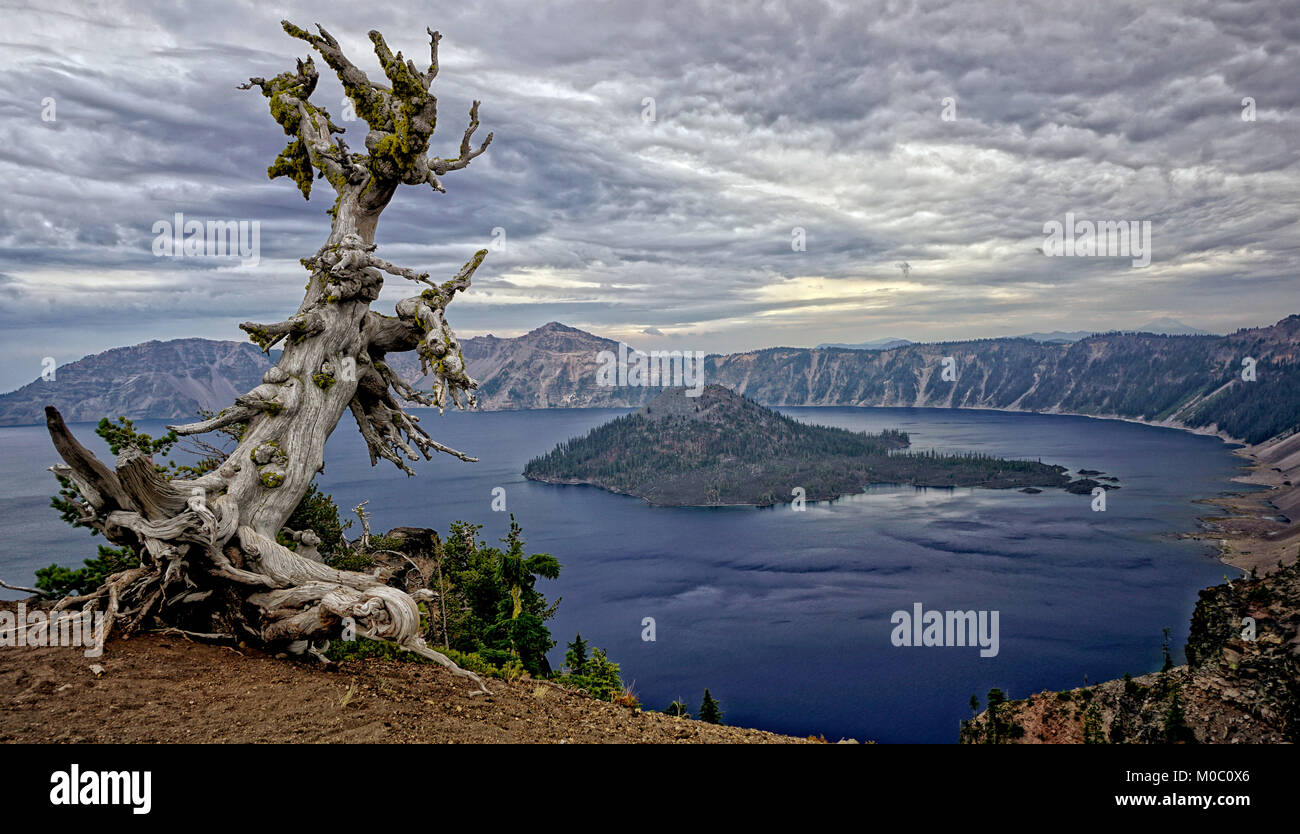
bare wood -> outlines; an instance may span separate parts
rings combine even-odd
[[[116,474],[124,490],[145,517],[154,520],[167,518],[185,511],[188,496],[182,494],[158,472],[149,456],[134,448],[128,448],[119,456],[116,466]]]
[[[256,410],[248,407],[234,406],[222,410],[211,418],[194,423],[175,425],[169,425],[168,429],[182,435],[198,434],[207,433],[240,422],[245,422],[256,414]]]
[[[56,450],[69,467],[80,479],[93,488],[96,494],[104,503],[99,509],[133,509],[130,499],[113,472],[77,441],[68,429],[60,413],[52,406],[47,406],[45,410],[48,430]]]
[[[429,90],[438,73],[439,34],[428,28],[430,63],[424,70],[391,49],[379,32],[368,33],[387,84],[372,82],[322,26],[313,33],[283,21],[284,32],[308,44],[338,76],[351,103],[367,126],[364,153],[352,152],[326,109],[310,101],[320,78],[311,56],[276,77],[252,77],[239,88],[261,92],[288,142],[267,173],[292,179],[306,198],[319,180],[335,191],[330,234],[318,252],[302,261],[310,275],[300,308],[282,321],[239,325],[265,351],[282,344],[283,354],[257,385],[211,418],[172,427],[178,434],[196,435],[244,424],[238,445],[216,469],[194,478],[166,480],[142,451],[126,450],[111,469],[75,440],[56,410],[47,407],[47,426],[64,466],[54,469],[74,484],[85,523],[139,555],[140,565],[112,576],[93,594],[61,600],[56,606],[103,610],[106,630],[161,627],[200,637],[240,634],[268,645],[315,656],[349,619],[362,635],[395,643],[483,686],[482,681],[423,644],[416,597],[363,573],[336,570],[322,563],[311,531],[290,531],[302,550],[294,553],[275,540],[323,464],[324,444],[345,412],[352,411],[374,464],[382,457],[413,476],[411,462],[442,452],[470,462],[475,458],[434,441],[401,403],[473,405],[476,382],[466,374],[459,344],[443,313],[456,294],[466,291],[486,252],[481,250],[450,280],[438,284],[424,271],[395,264],[375,254],[376,222],[400,185],[436,184],[438,175],[463,168],[487,149],[492,134],[476,147],[471,140],[479,126],[479,104],[475,101],[455,158],[430,157],[428,145],[436,124],[437,99]],[[385,355],[415,349],[435,383],[432,392],[417,391],[391,370]],[[420,295],[400,302],[395,318],[370,311],[387,275],[424,285]],[[215,627],[190,625],[208,613]]]

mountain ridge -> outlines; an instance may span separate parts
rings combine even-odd
[[[706,357],[704,378],[769,406],[887,406],[968,408],[1067,414],[1129,420],[1196,431],[1243,443],[1256,443],[1300,429],[1300,316],[1291,316],[1269,326],[1243,329],[1225,336],[1165,335],[1124,332],[1101,333],[1072,343],[1036,342],[1022,336],[906,345],[876,350],[775,347]],[[113,349],[58,368],[55,383],[39,380],[0,397],[0,426],[43,423],[43,405],[53,402],[71,422],[109,415],[170,419],[191,417],[198,408],[219,409],[255,385],[271,360],[250,344],[186,338]],[[661,389],[597,384],[601,351],[617,352],[619,342],[551,321],[519,337],[478,336],[461,341],[470,374],[480,381],[478,395],[481,410],[587,407],[641,407]],[[389,357],[398,375],[420,388],[424,381],[414,355]],[[1247,356],[1256,361],[1257,382],[1244,382],[1241,363]],[[952,380],[943,375],[946,359],[952,359]]]

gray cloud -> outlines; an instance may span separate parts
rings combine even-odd
[[[463,333],[516,334],[554,319],[634,342],[636,336],[711,352],[893,336],[932,339],[1131,326],[1164,314],[1219,332],[1297,312],[1297,128],[1300,4],[1187,2],[1174,8],[1118,1],[1067,16],[1049,2],[707,4],[701,0],[652,9],[642,2],[487,2],[426,12],[334,2],[268,7],[250,1],[203,8],[107,1],[8,7],[0,59],[0,172],[8,194],[0,209],[0,317],[6,354],[0,388],[30,381],[46,354],[65,360],[116,345],[187,335],[238,339],[237,321],[288,314],[300,298],[303,275],[296,259],[316,250],[327,232],[328,187],[304,202],[291,183],[264,176],[284,140],[259,94],[234,89],[244,78],[281,72],[306,50],[279,30],[278,17],[326,24],[364,67],[378,72],[364,32],[375,27],[417,60],[425,55],[424,26],[443,31],[438,153],[454,149],[471,99],[482,99],[482,123],[497,136],[487,155],[446,178],[447,195],[407,188],[385,213],[377,239],[388,259],[448,275],[503,228],[507,245],[491,255],[449,317]],[[244,270],[214,260],[154,257],[152,225],[178,212],[195,219],[240,219],[261,223],[262,263]],[[1082,219],[1151,220],[1153,265],[1136,271],[1123,259],[1044,258],[1042,226],[1070,211]],[[340,118],[342,95],[336,80],[324,77],[314,99]],[[1255,100],[1257,121],[1241,120],[1244,97]],[[407,288],[390,285],[378,303],[391,305]],[[944,98],[955,99],[956,119],[940,118]],[[56,121],[40,118],[46,97],[56,104]],[[797,227],[806,235],[806,252],[790,247]],[[654,99],[655,121],[642,120],[645,98]]]

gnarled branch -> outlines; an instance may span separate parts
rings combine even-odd
[[[474,100],[469,112],[470,120],[461,142],[458,156],[454,158],[434,158],[427,161],[429,171],[428,180],[435,190],[446,193],[437,177],[452,171],[465,169],[474,158],[484,153],[495,135],[491,131],[477,149],[470,148],[473,135],[479,126],[478,110],[480,102]]]

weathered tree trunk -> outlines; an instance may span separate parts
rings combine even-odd
[[[467,377],[459,345],[443,314],[456,293],[465,289],[486,252],[481,250],[450,280],[440,284],[374,255],[377,220],[400,184],[427,184],[443,192],[438,176],[463,168],[486,149],[492,134],[476,149],[469,144],[478,125],[476,101],[456,158],[426,157],[436,118],[436,99],[428,91],[437,71],[438,33],[429,30],[431,61],[426,71],[390,51],[378,31],[369,35],[391,87],[373,83],[343,55],[336,40],[320,26],[314,35],[285,21],[285,32],[310,44],[337,73],[357,113],[367,125],[366,154],[350,153],[326,111],[308,101],[318,77],[311,57],[273,79],[252,78],[242,89],[259,88],[290,141],[267,173],[293,178],[306,198],[317,176],[327,181],[337,194],[329,240],[314,256],[303,261],[311,275],[303,302],[292,317],[279,323],[239,325],[265,350],[283,342],[283,354],[258,385],[211,419],[172,428],[180,434],[196,434],[246,422],[239,445],[217,469],[194,479],[165,481],[142,452],[127,448],[111,470],[74,439],[55,408],[46,408],[49,431],[65,464],[53,470],[72,479],[80,494],[85,521],[116,543],[134,545],[142,555],[141,567],[115,575],[95,595],[60,601],[59,608],[103,606],[108,627],[124,619],[127,630],[156,620],[312,652],[348,625],[364,636],[392,641],[481,682],[423,644],[417,599],[366,574],[338,571],[277,544],[276,538],[323,464],[324,445],[345,411],[351,411],[370,451],[372,466],[381,456],[411,475],[409,463],[440,450],[470,462],[475,459],[433,441],[397,400],[429,405],[473,403],[474,380]],[[431,393],[416,392],[385,364],[386,354],[416,349],[435,384]],[[382,286],[385,273],[415,282],[423,291],[398,303],[395,316],[383,316],[368,309]]]

